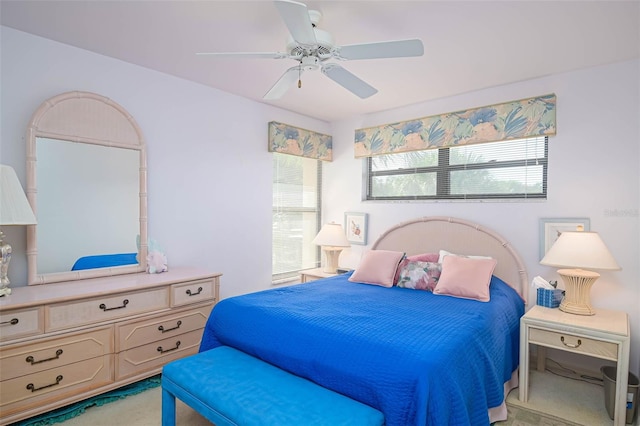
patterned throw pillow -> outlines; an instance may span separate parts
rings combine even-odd
[[[394,279],[394,285],[397,285],[400,275],[400,271],[410,262],[417,262],[415,261],[424,262],[428,262],[439,263],[439,253],[422,253],[424,254],[419,254],[407,256],[403,259],[401,261],[396,272]]]
[[[424,262],[416,261],[406,263],[401,270],[397,285],[399,287],[422,290],[433,291],[437,284],[442,270],[441,264],[433,262]]]

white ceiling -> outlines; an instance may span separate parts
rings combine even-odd
[[[306,1],[309,9],[320,10],[324,16],[318,27],[331,32],[337,45],[415,38],[421,38],[425,47],[425,56],[414,58],[348,61],[340,64],[380,91],[363,101],[317,71],[304,74],[302,89],[293,87],[279,100],[266,102],[261,98],[286,69],[296,64],[291,60],[196,57],[195,52],[284,52],[288,32],[273,3],[269,1],[67,1],[0,0],[0,14],[3,25],[162,72],[327,121],[388,109],[552,74],[640,57],[640,1],[358,1]]]

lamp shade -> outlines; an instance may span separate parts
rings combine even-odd
[[[560,236],[540,262],[540,264],[549,266],[575,268],[602,270],[617,270],[621,269],[598,234],[595,232],[562,232]]]
[[[349,247],[350,244],[346,237],[343,227],[339,224],[333,222],[324,225],[311,243],[322,246],[341,247]]]
[[[6,165],[0,165],[0,225],[31,225],[37,223],[35,216],[29,204],[22,187],[13,168]]]

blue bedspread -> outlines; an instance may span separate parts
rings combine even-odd
[[[433,294],[429,292],[395,287],[389,288],[348,282],[347,275],[225,299],[216,305],[206,325],[200,351],[223,345],[231,346],[382,411],[387,425],[489,425],[487,409],[501,404],[504,399],[503,384],[518,366],[519,338],[519,318],[524,314],[524,304],[516,292],[497,278],[491,279],[491,301],[487,303]]]

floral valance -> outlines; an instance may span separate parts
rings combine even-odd
[[[332,161],[332,136],[322,134],[273,121],[269,123],[269,152],[275,152],[288,154],[326,161]]]
[[[355,158],[378,155],[438,148],[461,145],[491,142],[556,134],[556,98],[555,94],[547,95],[488,106],[373,127],[355,130]]]

